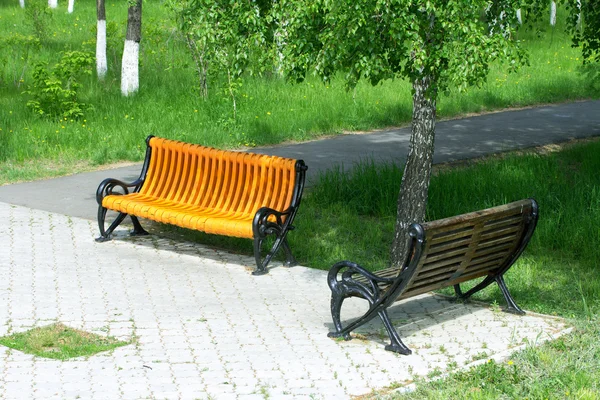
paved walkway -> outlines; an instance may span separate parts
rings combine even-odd
[[[556,105],[484,115],[440,122],[436,125],[435,163],[466,159],[504,151],[537,146],[600,135],[600,100]],[[309,183],[319,176],[320,172],[338,165],[349,167],[362,159],[372,158],[376,161],[403,163],[408,152],[410,133],[409,127],[366,134],[355,134],[339,135],[328,139],[296,144],[254,149],[254,152],[304,159],[309,167],[307,174]],[[129,167],[79,174],[60,178],[15,185],[0,186],[0,201],[90,219],[96,219],[95,191],[98,185],[105,177],[112,177],[131,182],[139,176],[141,165],[134,165]],[[140,143],[146,138],[142,135]]]
[[[529,313],[523,317],[500,313],[477,303],[455,304],[440,296],[428,294],[393,306],[390,314],[408,346],[415,351],[412,356],[400,356],[384,351],[385,334],[378,319],[360,329],[361,338],[348,342],[332,340],[325,335],[331,328],[326,272],[300,267],[289,269],[276,265],[267,276],[253,277],[247,270],[253,267],[253,259],[189,243],[153,237],[132,239],[122,236],[109,243],[96,244],[94,188],[105,177],[136,178],[140,166],[36,182],[0,187],[0,336],[56,322],[95,333],[107,334],[135,342],[109,353],[63,362],[43,359],[0,347],[0,399],[270,399],[303,398],[344,399],[397,384],[408,385],[416,377],[472,366],[492,358],[501,361],[518,348],[551,339],[570,330],[562,320]],[[438,125],[437,162],[600,134],[600,101],[591,101],[442,122]],[[408,142],[406,129],[365,135],[345,135],[322,141],[263,149],[258,151],[306,158],[312,175],[343,160],[346,166],[375,152],[379,158],[401,162]],[[345,304],[344,317],[358,316],[365,305],[357,300]]]
[[[63,362],[39,358],[0,347],[0,399],[344,399],[396,384],[407,385],[417,376],[466,368],[492,358],[502,362],[516,349],[553,338],[569,330],[561,320],[529,313],[523,317],[498,312],[477,304],[457,304],[439,296],[427,295],[392,306],[391,317],[414,354],[402,357],[384,350],[385,335],[378,319],[359,331],[362,338],[347,342],[330,339],[325,335],[331,328],[326,272],[301,267],[272,269],[268,275],[255,278],[245,269],[253,265],[253,258],[225,253],[194,244],[151,237],[119,239],[101,244],[95,243],[96,227],[92,221],[0,203],[0,235],[4,244],[0,249],[0,336],[57,322],[98,334],[106,334],[136,342],[108,353]],[[345,305],[345,317],[358,316],[363,304],[357,301]]]

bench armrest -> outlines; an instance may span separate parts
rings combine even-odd
[[[333,265],[329,271],[327,279],[330,289],[334,292],[340,291],[373,300],[379,297],[380,289],[378,283],[385,283],[387,287],[392,284],[396,278],[389,278],[381,277],[367,270],[354,262],[348,261],[342,261]]]
[[[381,277],[369,271],[357,264],[353,262],[349,261],[340,261],[332,266],[329,272],[328,276],[328,280],[335,279],[342,270],[346,269],[342,274],[342,280],[352,279],[352,275],[359,274],[370,280],[375,282],[388,283],[393,283],[396,278],[389,278]]]
[[[143,182],[143,179],[138,179],[135,181],[130,183],[126,183],[117,179],[111,178],[107,178],[101,182],[96,192],[96,199],[99,205],[102,205],[103,198],[109,195],[117,194],[121,195],[130,193],[129,188],[133,188],[132,192],[137,192],[139,188]],[[117,187],[121,188],[123,192],[114,192],[114,189]]]
[[[291,220],[291,217],[296,209],[290,208],[282,212],[266,207],[261,207],[256,213],[253,222],[253,226],[255,237],[264,237],[272,232],[273,228],[278,230],[284,232],[292,227],[288,227]],[[268,221],[271,216],[275,217],[276,222]],[[284,222],[283,217],[288,217]]]

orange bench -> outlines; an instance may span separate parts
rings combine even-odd
[[[293,228],[292,223],[299,207],[304,186],[306,166],[303,161],[251,153],[221,150],[150,136],[146,140],[147,146],[146,155],[140,176],[136,181],[129,183],[110,178],[103,181],[97,189],[96,198],[99,205],[98,222],[101,236],[95,240],[102,242],[110,239],[115,228],[129,215],[133,223],[132,235],[143,235],[148,234],[139,223],[138,217],[214,234],[253,239],[257,267],[253,274],[257,275],[267,273],[266,267],[282,246],[289,266],[296,264],[285,236]],[[268,235],[276,235],[271,250],[262,258],[261,251],[263,242]],[[106,230],[105,221],[108,209],[119,213]]]

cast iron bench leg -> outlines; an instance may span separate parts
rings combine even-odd
[[[393,326],[391,322],[387,313],[386,309],[382,309],[378,314],[382,321],[387,331],[390,338],[391,343],[385,346],[385,350],[391,351],[405,355],[411,354],[412,352],[401,340],[399,335],[396,330]]]
[[[507,307],[505,311],[511,313],[519,315],[524,315],[525,313],[520,307],[519,308],[510,294],[507,288],[502,275],[493,276],[489,275],[482,281],[477,285],[464,294],[459,297],[466,300],[475,293],[485,288],[495,281],[497,283],[507,303]],[[458,290],[460,291],[460,287]]]
[[[131,236],[142,236],[149,235],[149,234],[141,225],[137,217],[133,216],[130,216],[133,224],[134,228],[130,233]]]
[[[116,228],[120,225],[127,215],[127,214],[120,212],[119,214],[111,224],[108,229],[104,230],[104,226],[107,210],[107,209],[101,206],[100,206],[98,210],[98,223],[101,236],[95,239],[96,242],[103,242],[111,240],[111,235],[115,228]]]
[[[508,290],[505,283],[502,275],[498,275],[495,279],[502,292],[507,303],[507,312],[519,315],[524,315],[525,313],[515,302]]]

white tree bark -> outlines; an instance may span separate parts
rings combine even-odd
[[[551,2],[550,17],[550,24],[551,26],[555,26],[556,24],[556,2],[554,1]]]
[[[69,0],[68,3],[68,13],[73,13],[74,9],[74,0]]]
[[[104,79],[107,71],[106,40],[106,20],[97,20],[97,30],[96,53],[96,60],[97,74],[99,79]]]
[[[19,0],[21,8],[24,8],[25,6],[25,0]]]
[[[125,97],[137,91],[139,87],[139,47],[141,39],[142,11],[142,0],[136,0],[134,4],[130,4],[128,8],[128,16],[126,38],[123,52],[121,78],[121,92]]]
[[[121,91],[124,96],[127,96],[137,91],[139,87],[138,62],[139,62],[139,43],[132,40],[126,40],[125,42],[122,62],[121,85]]]
[[[57,8],[58,4],[58,0],[48,0],[48,6],[51,8]]]
[[[518,21],[519,24],[522,25],[522,18],[521,9],[518,9],[516,12],[516,14]]]

